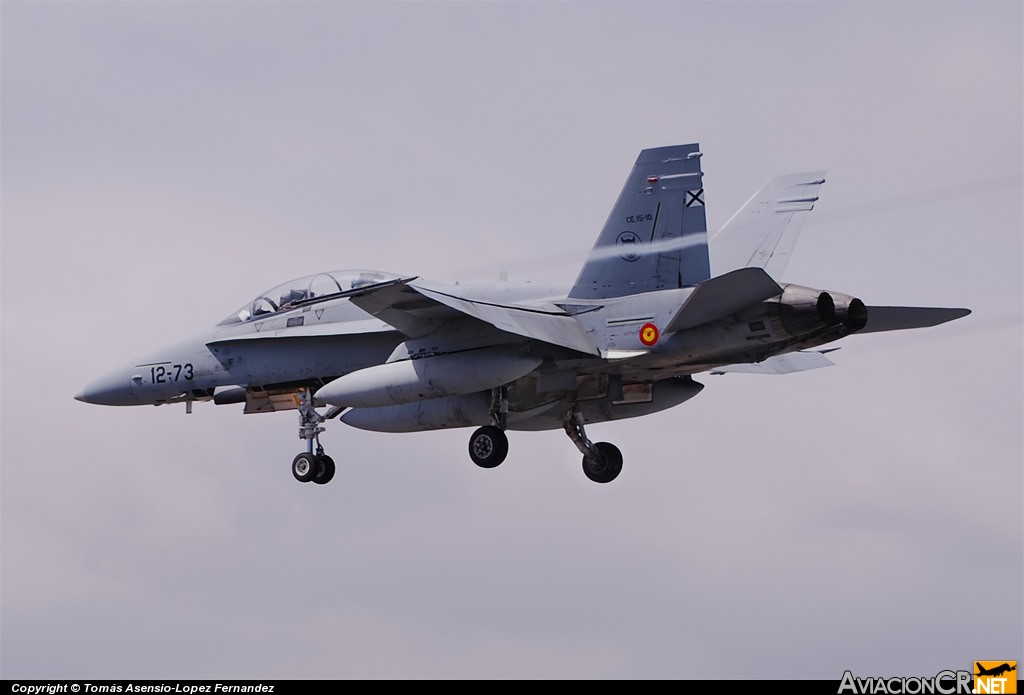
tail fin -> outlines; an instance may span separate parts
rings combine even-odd
[[[705,210],[699,147],[695,144],[643,149],[598,239],[569,294],[571,298],[600,299],[696,285],[710,278]]]
[[[818,193],[824,181],[824,170],[776,177],[770,180],[749,199],[745,205],[732,216],[711,240],[715,272],[720,275],[740,268],[761,267],[777,280],[780,280],[794,248],[804,221],[818,199]]]

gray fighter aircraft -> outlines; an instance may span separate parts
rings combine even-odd
[[[337,417],[350,426],[385,433],[477,426],[469,441],[469,457],[487,469],[501,464],[508,452],[507,430],[563,429],[583,455],[583,471],[593,482],[608,483],[620,473],[623,458],[617,446],[589,440],[586,424],[636,417],[673,407],[697,395],[704,387],[691,376],[701,372],[789,373],[831,365],[820,346],[851,334],[933,326],[970,314],[968,309],[872,306],[846,294],[779,282],[805,217],[818,199],[823,171],[773,178],[749,200],[708,243],[699,147],[694,144],[642,150],[589,257],[571,288],[505,284],[447,286],[412,277],[374,271],[323,272],[265,290],[214,327],[204,339],[155,350],[88,384],[75,398],[92,404],[121,405],[184,403],[189,413],[194,401],[244,405],[245,414],[297,409],[306,451],[295,456],[291,471],[298,481],[325,484],[335,475],[335,464],[319,443],[325,421]]]

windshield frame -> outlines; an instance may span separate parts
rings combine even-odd
[[[356,269],[321,272],[305,276],[280,284],[262,292],[216,325],[221,326],[242,325],[283,315],[294,310],[360,293],[376,287],[406,282],[414,278],[382,271]],[[314,290],[314,285],[319,282],[328,291]]]

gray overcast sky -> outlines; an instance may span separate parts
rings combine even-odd
[[[929,675],[979,659],[1024,659],[1022,236],[1024,228],[1024,6],[1020,2],[916,3],[32,3],[2,2],[2,294],[2,553],[0,673],[4,678],[554,677],[558,678],[805,677]],[[237,407],[103,409],[71,400],[86,380],[144,350],[205,330],[262,288],[319,270],[365,266],[438,278],[574,278],[640,148],[696,141],[702,145],[710,229],[716,229],[771,175],[821,168],[830,174],[784,279],[853,294],[870,303],[971,307],[973,316],[933,330],[848,338],[831,368],[782,377],[706,375],[700,397],[656,416],[589,428],[592,438],[617,442],[627,460],[613,485],[590,484],[564,433],[512,433],[510,459],[497,470],[478,470],[466,456],[466,431],[383,436],[332,424],[323,440],[341,466],[333,484],[322,488],[294,483],[287,464],[300,449],[294,414],[244,416]]]

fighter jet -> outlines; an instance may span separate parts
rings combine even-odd
[[[484,469],[500,465],[508,455],[508,431],[563,429],[582,454],[582,470],[590,480],[606,484],[619,476],[624,459],[615,444],[590,441],[586,425],[646,415],[679,405],[704,389],[693,374],[734,372],[791,373],[833,364],[818,347],[852,334],[933,326],[970,314],[969,309],[871,306],[848,294],[779,282],[801,227],[818,198],[825,172],[794,174],[771,179],[708,241],[700,147],[693,144],[643,150],[574,284],[558,288],[514,283],[444,285],[418,277],[363,270],[321,272],[260,292],[197,340],[156,349],[89,383],[75,398],[101,405],[156,405],[210,401],[218,405],[243,404],[245,414],[297,409],[304,450],[292,460],[292,474],[298,481],[326,484],[337,468],[320,443],[326,421],[336,418],[353,427],[380,432],[408,432],[476,426],[467,446],[471,460]]]

